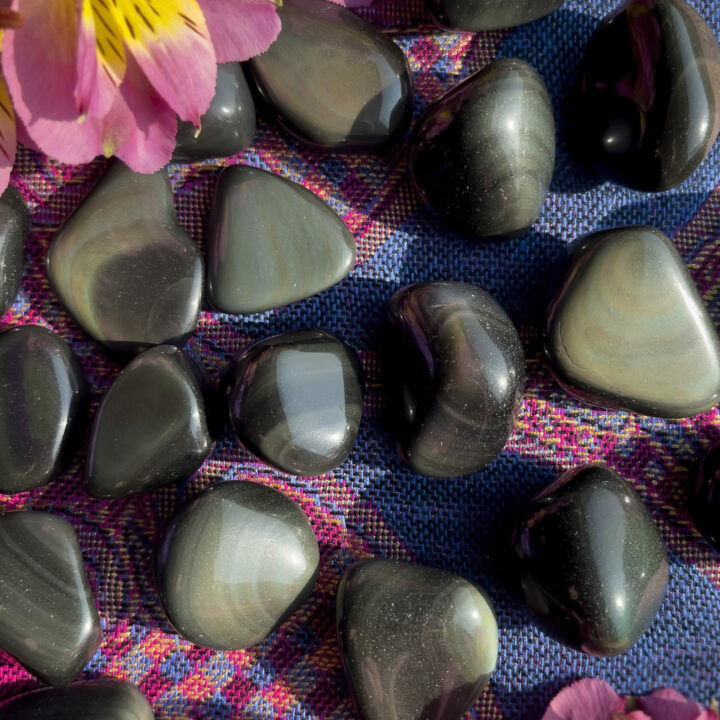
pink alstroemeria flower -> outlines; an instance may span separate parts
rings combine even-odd
[[[542,720],[718,720],[718,714],[715,708],[707,709],[669,688],[657,690],[649,695],[636,697],[620,697],[609,684],[600,679],[586,678],[578,681],[560,691],[551,702]]]
[[[276,11],[282,0],[0,0],[0,28],[7,27],[2,38],[2,70],[7,86],[0,82],[0,183],[5,186],[14,155],[16,129],[13,114],[17,116],[17,137],[24,143],[68,164],[87,163],[98,155],[116,155],[137,172],[154,172],[169,162],[174,146],[177,116],[198,126],[214,95],[217,63],[243,61],[267,49],[280,31],[280,20]],[[346,5],[369,4],[364,0],[333,0]]]

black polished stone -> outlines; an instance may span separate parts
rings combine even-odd
[[[498,632],[493,610],[483,590],[472,582],[449,572],[393,560],[368,560],[353,565],[344,575],[338,588],[336,624],[344,666],[362,720],[457,720],[471,707],[486,685],[496,663],[498,651]]]
[[[565,0],[426,0],[427,7],[436,23],[445,29],[476,32],[511,27],[526,23],[549,14],[561,6]]]
[[[715,445],[708,452],[702,460],[690,489],[689,498],[689,511],[698,530],[715,549],[720,553],[720,445]]]
[[[22,279],[24,260],[25,242],[30,229],[30,218],[28,210],[20,193],[10,185],[0,197],[0,314],[5,313],[14,302]]]
[[[170,182],[164,172],[146,175],[133,172],[116,160],[88,196],[52,239],[47,256],[47,273],[54,291],[78,324],[96,341],[117,352],[136,353],[153,345],[164,344],[183,345],[196,326],[203,294],[204,270],[201,253],[178,222],[174,207]]]
[[[566,473],[533,499],[520,514],[513,532],[514,571],[521,583],[526,603],[555,638],[572,648],[594,655],[611,656],[624,652],[636,642],[652,622],[664,598],[668,576],[668,565],[665,547],[659,532],[642,500],[629,483],[609,468],[599,465],[583,465]]]
[[[95,417],[87,456],[86,479],[90,495],[104,498],[119,497],[188,479],[201,466],[214,447],[206,412],[205,394],[209,391],[207,381],[191,358],[173,346],[160,346],[146,350],[133,360],[116,379],[103,399]]]
[[[206,113],[202,116],[200,133],[196,136],[196,129],[191,122],[179,122],[173,159],[174,162],[191,162],[214,158],[231,156],[241,152],[252,142],[256,131],[256,118],[254,102],[240,63],[227,63],[218,66],[215,95]]]
[[[300,139],[315,145],[337,151],[372,150],[386,145],[403,133],[409,124],[413,101],[412,82],[406,59],[401,49],[389,38],[349,10],[324,0],[286,0],[278,10],[283,29],[267,51],[251,59],[249,65],[260,96],[276,113],[281,124]]]
[[[73,680],[89,661],[101,640],[99,617],[92,596],[74,528],[64,519],[44,512],[24,511],[0,514],[0,623],[0,647],[24,665],[30,672],[51,685],[64,686]]]
[[[313,590],[319,566],[319,548],[310,523],[300,508],[282,493],[260,484],[245,481],[220,483],[207,489],[191,501],[169,524],[157,549],[155,565],[160,596],[168,617],[178,632],[199,646],[223,650],[243,649],[260,643],[298,609]]]
[[[399,454],[415,471],[427,475],[447,477],[465,475],[485,468],[500,452],[510,436],[523,391],[525,374],[523,347],[513,323],[496,301],[482,289],[466,283],[429,283],[407,287],[396,292],[390,299],[387,310],[388,323],[383,344],[384,383],[391,425],[397,440]]]
[[[577,115],[572,124],[575,128],[575,144],[578,154],[602,173],[635,189],[657,191],[677,186],[699,166],[713,144],[720,128],[720,48],[713,33],[702,18],[682,0],[632,0],[606,18],[590,40],[582,62],[577,101]]]
[[[427,108],[415,127],[410,152],[410,169],[415,186],[424,202],[440,214],[448,225],[463,232],[480,237],[517,235],[527,229],[539,215],[552,177],[555,159],[555,129],[552,105],[543,80],[532,67],[518,59],[501,59],[471,76]]]
[[[555,295],[549,305],[546,332],[545,351],[557,378],[564,388],[584,401],[603,406],[671,418],[688,417],[710,409],[720,400],[720,339],[696,287],[676,249],[664,234],[652,228],[639,226],[602,231],[580,238],[569,248],[567,264]]]
[[[322,330],[299,330],[284,333],[259,342],[238,358],[233,367],[229,380],[228,400],[232,425],[242,444],[249,450],[270,464],[292,474],[312,476],[321,475],[337,467],[350,453],[358,432],[362,413],[364,376],[361,363],[353,350],[330,333]]]
[[[67,342],[40,326],[28,325],[8,330],[0,335],[0,493],[15,493],[32,489],[48,483],[68,460],[75,447],[86,408],[88,394],[83,372],[77,358]]]
[[[146,699],[132,683],[118,680],[101,679],[101,680],[77,683],[64,688],[43,688],[29,692],[6,701],[0,708],[0,720],[154,720],[154,714]]]

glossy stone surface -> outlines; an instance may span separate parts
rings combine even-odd
[[[609,468],[599,465],[583,465],[566,473],[533,499],[519,515],[512,537],[515,567],[528,606],[558,640],[571,647],[593,655],[612,656],[624,652],[636,642],[652,622],[664,598],[668,576],[666,550],[660,534],[642,500],[629,483]]]
[[[404,132],[409,124],[413,101],[412,81],[404,54],[394,42],[351,11],[324,0],[286,0],[278,10],[282,24],[282,31],[269,50],[251,59],[249,65],[260,95],[275,113],[284,127],[303,141],[336,151],[371,150],[385,146]]]
[[[134,173],[117,160],[51,241],[47,257],[47,271],[53,290],[75,320],[93,339],[112,350],[124,353],[136,353],[150,346],[167,343],[182,346],[195,328],[202,299],[204,279],[203,261],[199,250],[179,224],[174,209],[170,184],[164,172],[148,175]]]
[[[105,396],[95,416],[87,457],[86,477],[89,493],[96,497],[119,497],[188,479],[202,464],[214,447],[206,415],[206,405],[204,395],[207,391],[207,382],[191,358],[173,346],[158,346],[143,352],[130,363],[115,380]]]
[[[245,149],[253,140],[256,130],[256,118],[254,102],[240,63],[227,63],[218,66],[215,95],[208,110],[201,118],[201,133],[196,138],[193,123],[179,121],[173,162],[191,162],[234,155]]]
[[[416,472],[434,476],[460,476],[480,470],[492,462],[505,445],[513,429],[516,411],[520,403],[525,379],[523,347],[513,323],[496,301],[482,289],[466,283],[428,283],[402,288],[391,297],[387,309],[388,324],[384,339],[383,360],[386,373],[384,381],[390,419],[401,456]]]
[[[564,0],[426,0],[427,7],[436,23],[445,29],[475,32],[511,27],[526,23],[549,14],[560,7]]]
[[[549,306],[546,333],[546,354],[558,379],[565,389],[586,402],[662,417],[674,418],[691,416],[713,407],[720,399],[720,340],[694,283],[673,245],[661,232],[649,227],[630,227],[599,232],[579,239],[571,246],[565,272],[556,294]]]
[[[715,549],[720,553],[720,445],[715,445],[708,452],[702,460],[690,489],[689,498],[689,511],[698,530]]]
[[[48,684],[62,686],[72,681],[89,661],[101,640],[99,617],[92,596],[74,528],[65,520],[57,516],[37,511],[0,513],[0,608],[0,647],[20,662],[32,673]]]
[[[251,313],[282,306],[313,295],[339,282],[354,267],[356,248],[353,237],[345,224],[333,210],[305,188],[282,177],[247,166],[233,166],[224,170],[219,179],[211,213],[207,247],[208,265],[207,292],[209,301],[220,311],[232,313]]]
[[[720,128],[720,48],[713,33],[702,18],[682,0],[633,0],[606,18],[589,41],[582,63],[577,102],[577,117],[572,124],[577,129],[575,145],[580,156],[606,175],[635,189],[657,191],[675,187],[692,174],[711,149]]]
[[[530,227],[540,213],[553,173],[555,157],[555,131],[552,105],[543,80],[532,67],[517,59],[501,59],[476,73],[429,106],[415,127],[410,152],[410,169],[415,186],[422,200],[440,214],[449,226],[474,236],[505,236],[518,234]]]
[[[311,476],[321,475],[337,467],[350,453],[358,432],[362,413],[364,376],[361,364],[353,350],[330,333],[322,330],[299,330],[283,333],[258,343],[238,358],[231,372],[228,397],[232,426],[244,446],[265,461],[289,473]]]
[[[364,720],[457,720],[469,709],[483,690],[495,666],[498,650],[498,634],[495,616],[484,591],[470,581],[449,572],[393,560],[368,560],[353,565],[343,576],[337,592],[337,629],[345,670],[359,711]]]
[[[42,688],[11,699],[0,707],[0,720],[154,720],[154,714],[146,699],[132,683],[118,680],[103,680],[77,683],[64,688]]]
[[[84,375],[77,358],[67,342],[40,326],[26,325],[7,330],[0,335],[0,493],[15,493],[32,489],[46,484],[65,464],[74,448],[85,414],[88,394]]]
[[[30,230],[30,215],[23,199],[19,192],[9,185],[0,198],[0,314],[5,313],[14,302],[21,282],[23,273],[25,242]]]
[[[244,481],[222,483],[208,488],[188,504],[169,524],[156,552],[156,574],[162,602],[169,619],[179,632],[197,645],[224,650],[247,648],[259,643],[296,611],[312,591],[318,570],[319,554],[317,542],[307,518],[298,506],[280,492],[258,484]]]

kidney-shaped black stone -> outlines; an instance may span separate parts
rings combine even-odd
[[[567,472],[532,500],[520,514],[513,532],[514,571],[520,580],[526,603],[555,638],[571,647],[593,655],[610,656],[624,652],[640,638],[654,618],[664,598],[668,575],[668,565],[665,546],[649,512],[631,485],[615,472],[601,465],[585,465]]]
[[[507,314],[488,293],[470,284],[449,282],[415,285],[399,290],[389,300],[383,354],[390,421],[397,438],[399,454],[415,471],[431,476],[460,476],[480,470],[489,464],[504,447],[513,428],[524,385],[524,352],[516,329]]]

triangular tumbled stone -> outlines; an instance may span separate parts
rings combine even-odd
[[[369,560],[354,565],[344,575],[339,585],[337,599],[337,630],[345,668],[359,711],[364,720],[457,720],[475,701],[485,686],[495,666],[498,648],[497,626],[493,611],[483,591],[475,584],[449,572],[391,560]]]
[[[0,606],[0,647],[18,660],[31,672],[49,684],[63,686],[72,681],[89,661],[101,640],[98,614],[95,607],[74,529],[65,519],[43,512],[27,511],[0,514]]]
[[[352,235],[341,219],[317,197],[301,186],[286,179],[252,167],[234,166],[224,170],[218,183],[210,221],[208,252],[208,296],[211,303],[221,311],[232,313],[251,313],[281,306],[313,295],[339,282],[354,266],[356,246]]]
[[[571,248],[568,265],[559,289],[549,307],[546,341],[546,353],[561,384],[570,392],[591,403],[662,417],[686,417],[708,410],[720,400],[720,341],[703,302],[676,249],[662,233],[650,227],[630,227],[596,233],[581,239]]]
[[[145,351],[132,361],[116,379],[106,395],[95,417],[87,459],[86,476],[89,492],[96,497],[118,497],[188,479],[202,464],[214,447],[208,424],[201,371],[186,354],[172,346],[160,346]]]
[[[177,221],[169,181],[164,172],[148,175],[136,174],[117,161],[110,168],[89,195],[54,237],[48,250],[47,271],[53,289],[78,324],[98,342],[117,352],[134,353],[153,345],[168,343],[181,346],[195,328],[202,298],[204,269],[201,253]]]

